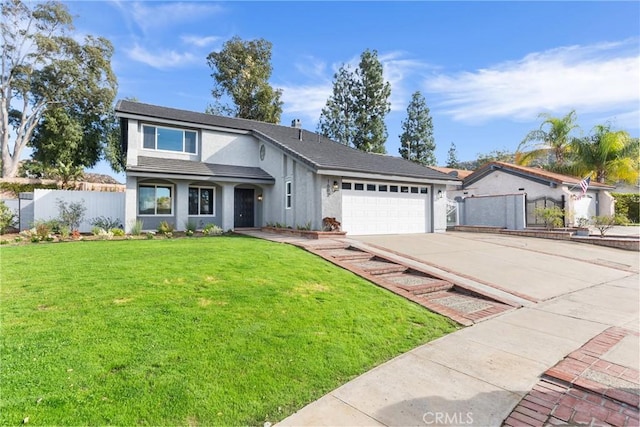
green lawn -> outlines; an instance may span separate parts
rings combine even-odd
[[[278,421],[354,377],[399,354],[455,330],[454,324],[295,247],[240,236],[195,239],[104,241],[8,246],[0,247],[0,425],[18,425],[27,416],[30,424],[43,425],[255,425]]]

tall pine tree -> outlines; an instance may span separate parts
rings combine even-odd
[[[377,51],[366,50],[362,53],[359,68],[355,71],[358,77],[355,94],[357,104],[356,125],[356,133],[353,145],[358,149],[364,151],[385,154],[386,150],[384,146],[388,135],[384,119],[390,110],[389,98],[391,93],[390,83],[384,81],[382,65],[377,56]]]
[[[355,82],[354,75],[348,65],[343,65],[334,76],[333,94],[327,101],[326,105],[322,110],[318,126],[318,132],[325,136],[348,146],[352,146],[354,142],[355,130],[355,119],[356,101],[354,95],[354,90]]]
[[[402,126],[403,132],[400,136],[401,145],[399,152],[403,158],[407,159],[416,163],[424,165],[436,165],[436,160],[434,152],[436,147],[433,134],[433,125],[429,108],[427,107],[425,99],[419,91],[412,94],[412,99],[407,108],[407,118],[403,121]]]
[[[389,83],[384,81],[382,65],[377,57],[377,52],[367,50],[362,53],[359,65],[355,72],[351,72],[348,66],[343,65],[334,76],[333,92],[322,111],[318,125],[318,131],[323,135],[363,151],[379,153],[386,153],[384,144],[388,135],[384,120],[390,109],[389,99],[391,90]]]
[[[453,169],[459,168],[459,163],[460,163],[457,156],[457,151],[455,143],[451,142],[450,149],[449,147],[448,153],[446,167],[451,168],[455,168]]]

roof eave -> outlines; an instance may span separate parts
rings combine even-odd
[[[449,185],[460,185],[462,181],[454,180],[442,180],[435,178],[423,177],[412,175],[386,174],[384,173],[375,173],[336,168],[319,168],[317,173],[323,175],[348,177],[349,178],[355,178],[375,180],[382,180],[402,182],[410,182],[434,184]]]
[[[235,176],[221,176],[196,174],[174,173],[163,171],[151,170],[143,168],[137,168],[131,167],[127,169],[126,174],[133,177],[154,178],[167,179],[188,180],[192,180],[214,182],[243,182],[261,184],[275,184],[275,179],[258,178]]]

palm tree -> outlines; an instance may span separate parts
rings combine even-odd
[[[567,156],[574,138],[571,134],[575,129],[580,129],[576,122],[576,114],[574,109],[563,117],[558,118],[542,112],[538,117],[545,118],[538,129],[529,132],[517,148],[515,163],[521,165],[528,165],[533,161],[539,159],[543,159],[546,164],[550,156],[551,169],[561,168],[565,165]]]
[[[590,173],[595,175],[595,180],[600,183],[623,181],[631,183],[636,183],[640,175],[640,139],[631,137],[627,131],[612,131],[609,125],[596,125],[590,136],[574,140],[571,146],[573,161],[571,168],[574,175],[585,176]]]

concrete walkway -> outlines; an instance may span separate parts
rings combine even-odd
[[[281,422],[280,426],[367,426],[468,425],[489,426],[500,425],[538,382],[541,375],[577,349],[612,326],[638,332],[640,307],[639,261],[637,253],[588,245],[530,238],[456,232],[452,233],[402,236],[375,236],[355,238],[360,244],[394,253],[439,269],[478,279],[487,286],[526,296],[531,303],[525,307],[461,330],[408,352],[368,372],[317,400]],[[626,344],[614,350],[629,368],[637,370],[640,364],[637,348]]]

